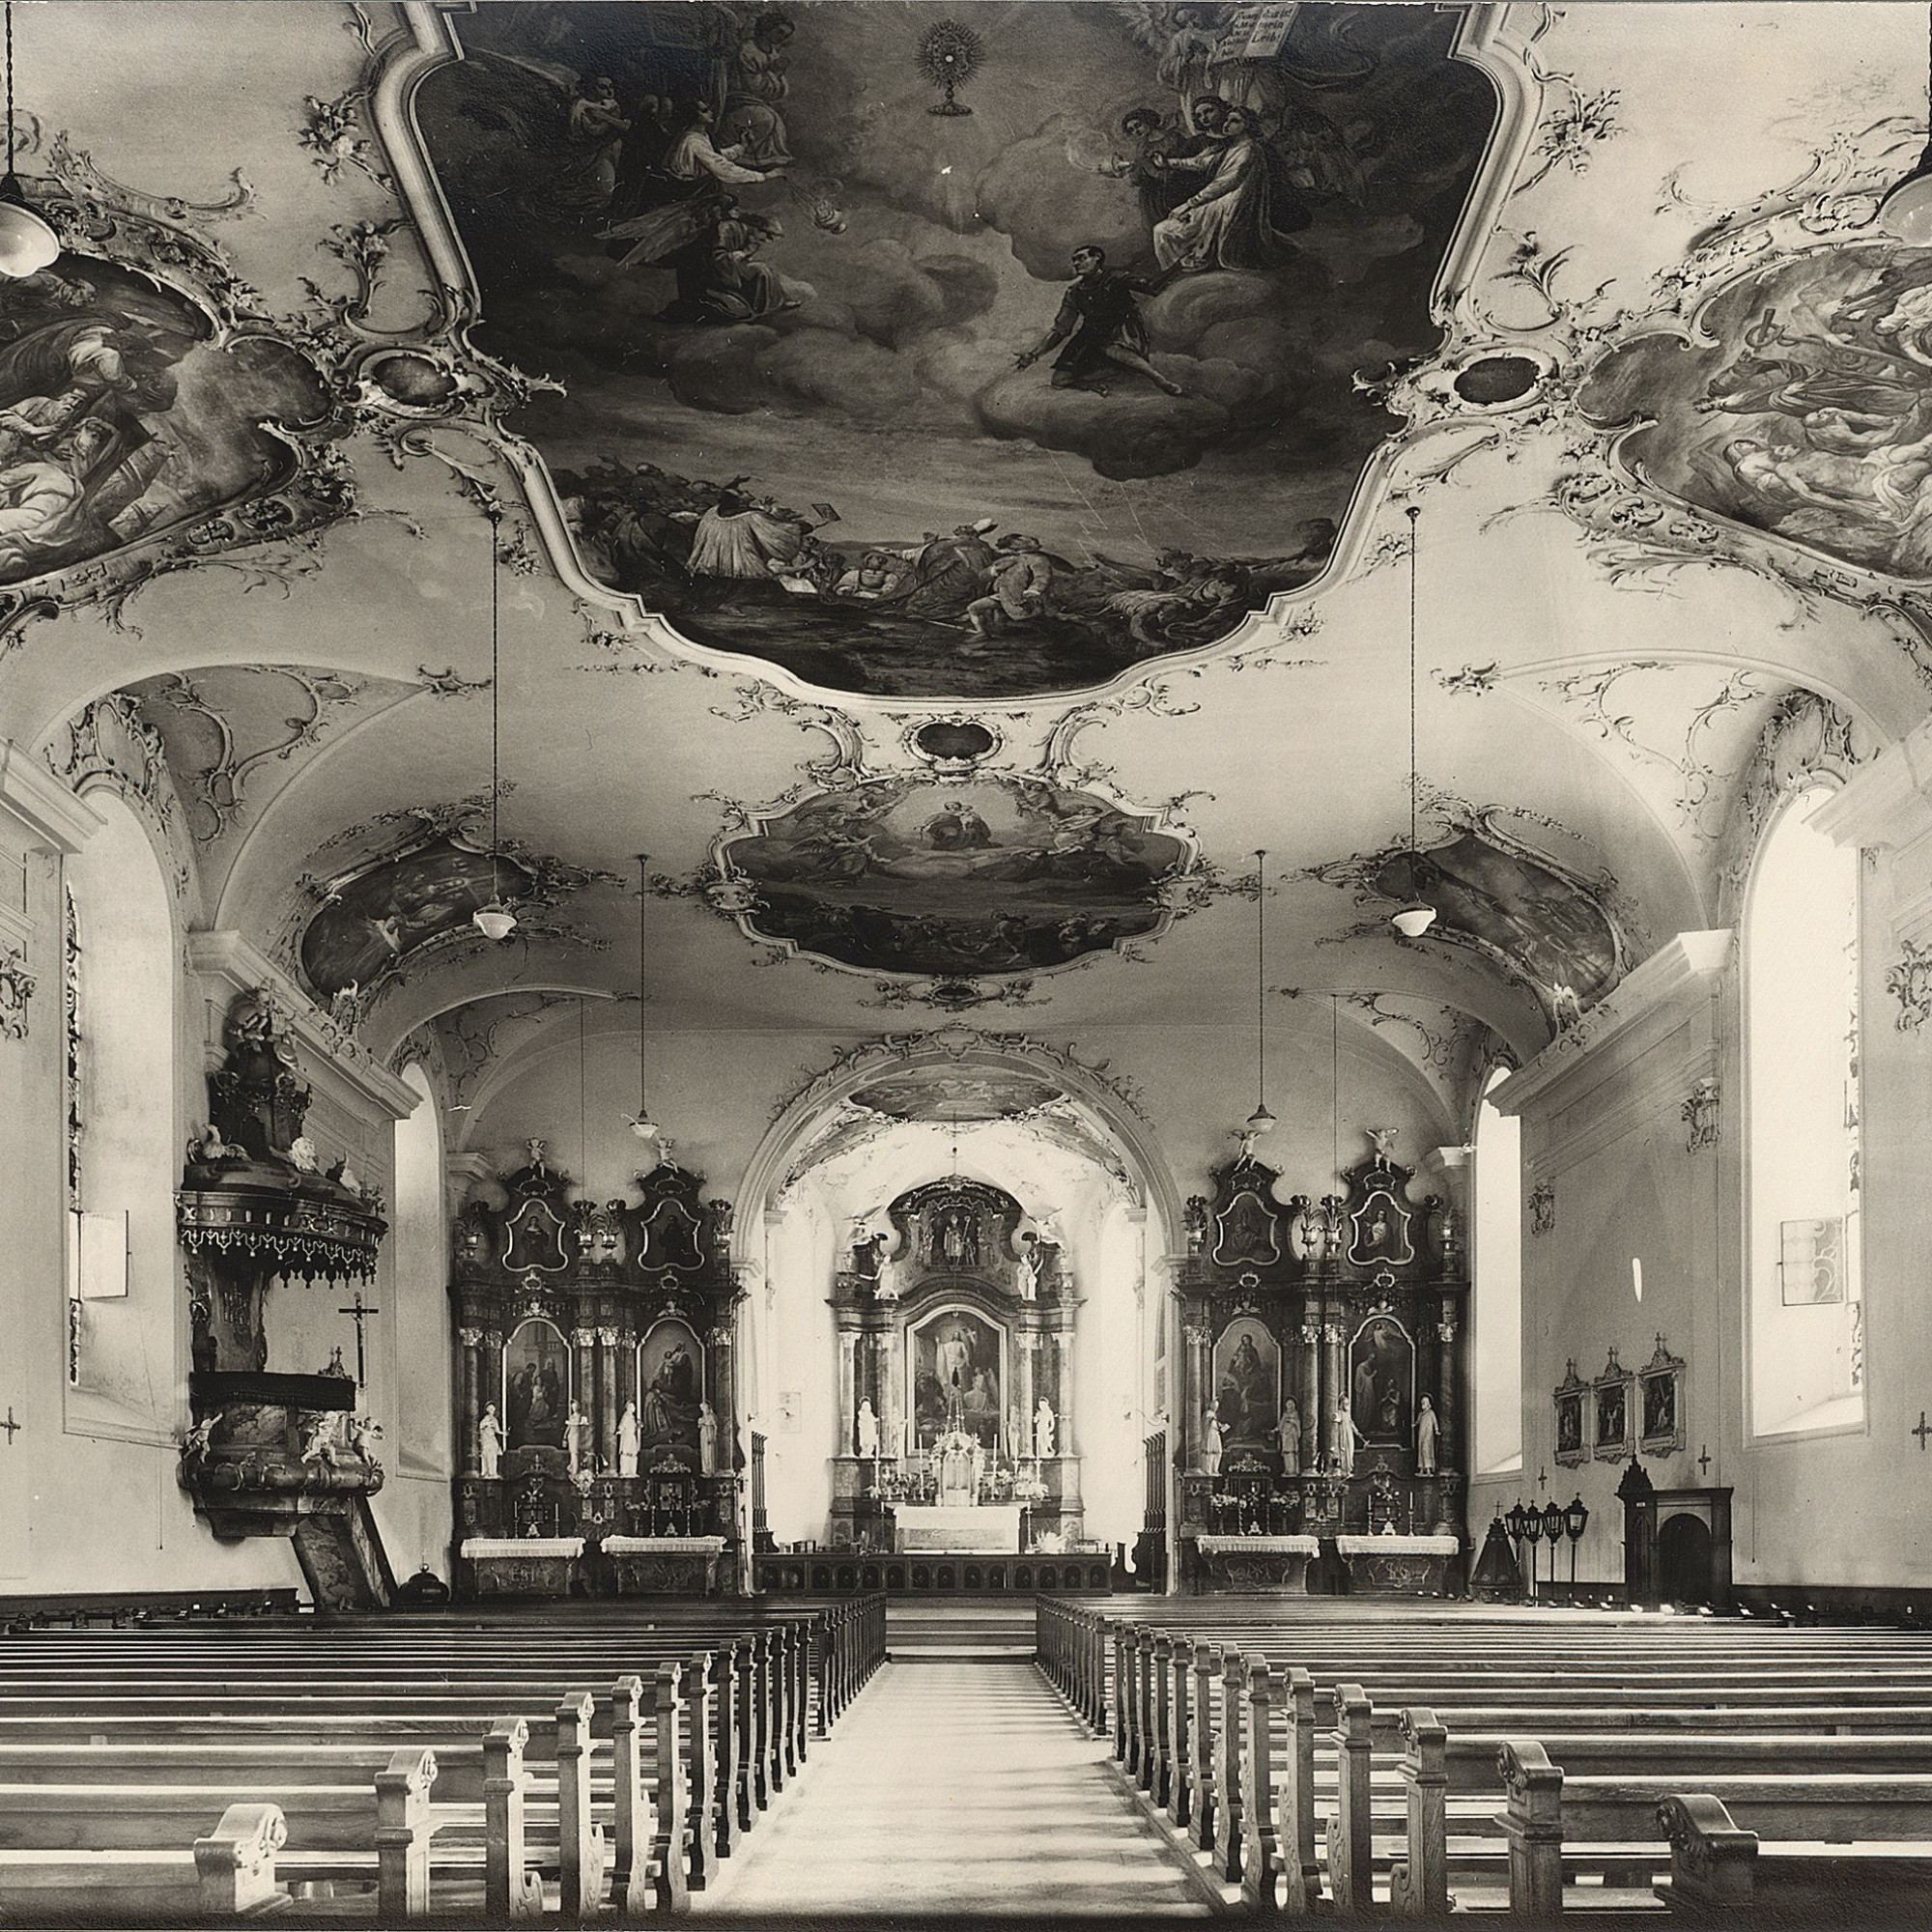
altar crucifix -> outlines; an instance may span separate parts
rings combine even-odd
[[[380,1307],[365,1305],[357,1285],[353,1305],[339,1308],[337,1312],[355,1319],[356,1334],[356,1360],[355,1384],[359,1390],[365,1383],[364,1321],[382,1314]]]

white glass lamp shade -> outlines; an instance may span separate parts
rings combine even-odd
[[[1914,245],[1932,245],[1932,145],[1928,147],[1916,166],[1886,194],[1876,211],[1875,225],[1897,240]]]
[[[472,914],[472,923],[491,941],[499,942],[505,939],[516,929],[517,922],[514,913],[499,901],[494,900]]]
[[[16,176],[9,172],[0,182],[0,277],[25,278],[50,266],[62,254],[61,242],[52,227],[31,207]]]
[[[1401,908],[1391,916],[1390,923],[1397,932],[1407,938],[1417,938],[1427,932],[1436,920],[1435,908],[1418,900]]]

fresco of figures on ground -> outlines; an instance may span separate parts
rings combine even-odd
[[[1932,253],[1867,244],[1821,248],[1756,271],[1703,304],[1689,342],[1677,333],[1645,335],[1613,351],[1596,369],[1579,397],[1588,413],[1605,424],[1646,419],[1620,446],[1624,460],[1652,483],[1714,515],[1796,541],[1845,562],[1911,580],[1932,574]]]
[[[211,319],[184,297],[108,263],[71,255],[54,268],[0,283],[0,584],[27,581],[124,548],[279,486],[298,471],[298,452],[263,428],[264,421],[313,422],[328,405],[315,375],[285,346],[265,340],[215,350]]]
[[[1089,687],[1150,656],[1208,645],[1322,567],[1364,461],[1395,424],[1353,381],[1435,347],[1428,297],[1478,169],[1495,108],[1490,82],[1451,53],[1462,12],[1417,7],[1136,3],[730,6],[495,5],[455,21],[467,57],[431,74],[417,98],[424,139],[482,286],[480,346],[565,384],[517,418],[549,461],[586,567],[707,646],[766,657],[821,687],[894,695],[1012,695]]]
[[[486,845],[472,844],[461,833],[441,835],[401,856],[390,858],[333,883],[300,938],[300,964],[309,985],[326,996],[369,987],[410,952],[446,935],[469,928],[474,913],[497,896],[514,901],[531,891],[536,882],[532,874],[507,856],[494,861]]]
[[[955,784],[893,778],[812,797],[724,846],[726,887],[750,887],[750,903],[728,898],[751,932],[865,970],[936,976],[1010,974],[1050,968],[1158,929],[1167,916],[1161,883],[1186,868],[1188,845],[1097,797],[1035,781],[983,781]]]

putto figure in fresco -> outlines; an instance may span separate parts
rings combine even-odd
[[[1104,397],[1109,389],[1095,379],[1110,366],[1142,373],[1168,396],[1181,396],[1184,389],[1157,369],[1148,356],[1148,334],[1137,298],[1159,294],[1166,279],[1149,280],[1107,269],[1105,250],[1090,243],[1074,250],[1071,259],[1075,279],[1065,293],[1053,324],[1039,343],[1016,357],[1016,368],[1028,369],[1043,355],[1062,345],[1050,377],[1054,387],[1083,387]]]

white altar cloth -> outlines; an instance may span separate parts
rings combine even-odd
[[[723,1552],[726,1539],[719,1535],[669,1537],[639,1537],[625,1535],[611,1535],[604,1538],[602,1546],[607,1554],[689,1554],[717,1555]]]
[[[1462,1547],[1460,1539],[1453,1534],[1439,1533],[1425,1535],[1338,1535],[1335,1540],[1337,1551],[1345,1557],[1360,1555],[1397,1555],[1454,1556]]]
[[[1319,1552],[1319,1539],[1308,1535],[1239,1535],[1203,1534],[1197,1538],[1197,1548],[1204,1554],[1266,1554],[1300,1555],[1312,1558]]]
[[[579,1558],[584,1553],[584,1540],[581,1537],[526,1538],[499,1538],[472,1537],[465,1539],[460,1548],[460,1554],[467,1559],[501,1557],[534,1557],[549,1556]]]
[[[899,1552],[931,1551],[1013,1554],[1019,1552],[1019,1505],[962,1505],[919,1506],[895,1505],[897,1545]]]

